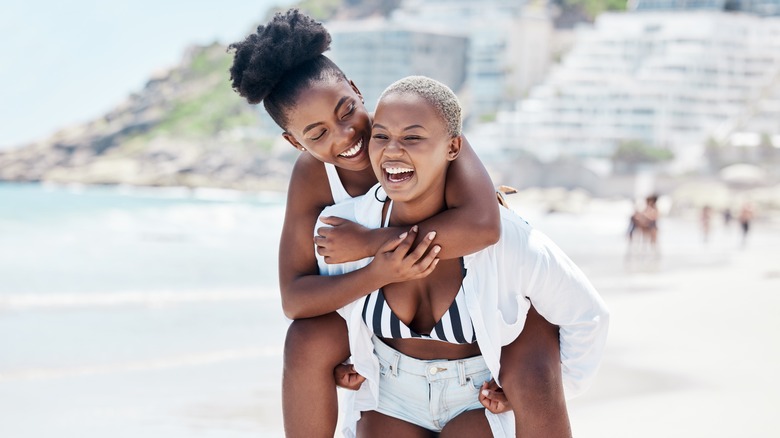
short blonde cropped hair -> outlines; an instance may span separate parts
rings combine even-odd
[[[447,125],[449,136],[454,137],[461,135],[462,129],[462,110],[457,97],[453,91],[447,86],[440,82],[425,76],[409,76],[395,82],[386,88],[379,99],[380,103],[385,96],[392,94],[414,94],[420,96],[433,106]]]

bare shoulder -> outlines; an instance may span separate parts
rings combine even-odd
[[[288,190],[288,204],[292,202],[297,205],[320,210],[326,206],[333,204],[333,200],[327,175],[324,164],[307,153],[300,155],[294,164],[290,179]]]

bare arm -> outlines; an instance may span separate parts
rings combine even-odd
[[[501,231],[499,206],[496,198],[495,189],[486,169],[464,136],[461,152],[457,159],[452,162],[448,170],[445,192],[445,198],[448,209],[419,224],[421,237],[432,230],[437,232],[436,243],[442,247],[439,257],[443,259],[455,258],[476,252],[499,241]]]
[[[452,162],[448,171],[445,196],[448,209],[424,221],[419,224],[418,242],[431,231],[437,231],[436,243],[442,247],[440,258],[448,259],[460,257],[480,250],[497,242],[500,236],[500,214],[493,184],[485,168],[464,137],[462,150],[458,158]],[[315,239],[318,253],[325,257],[326,263],[341,263],[360,259],[371,256],[386,242],[405,230],[394,227],[371,230],[360,225],[341,218],[327,218],[323,221],[332,226],[317,229],[319,237]]]
[[[432,251],[427,255],[423,256],[428,247],[430,239],[413,251],[409,251],[416,233],[407,233],[403,239],[398,236],[380,249],[374,260],[367,266],[344,275],[320,276],[312,240],[315,223],[323,207],[333,202],[323,165],[308,155],[302,155],[295,164],[288,190],[288,197],[279,250],[279,275],[283,309],[286,316],[293,319],[312,317],[332,312],[357,299],[391,282],[402,281],[427,275],[435,266],[436,254]]]

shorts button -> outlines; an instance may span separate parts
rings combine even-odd
[[[431,366],[429,369],[429,373],[432,375],[433,375],[437,374],[438,370],[439,369],[435,366]]]

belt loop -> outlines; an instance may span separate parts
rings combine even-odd
[[[459,360],[457,363],[458,372],[460,384],[462,386],[466,385],[467,382],[465,368],[465,363],[463,360]]]
[[[398,366],[401,356],[399,352],[394,352],[394,356],[393,361],[390,367],[391,367],[392,373],[394,377],[398,377]]]

